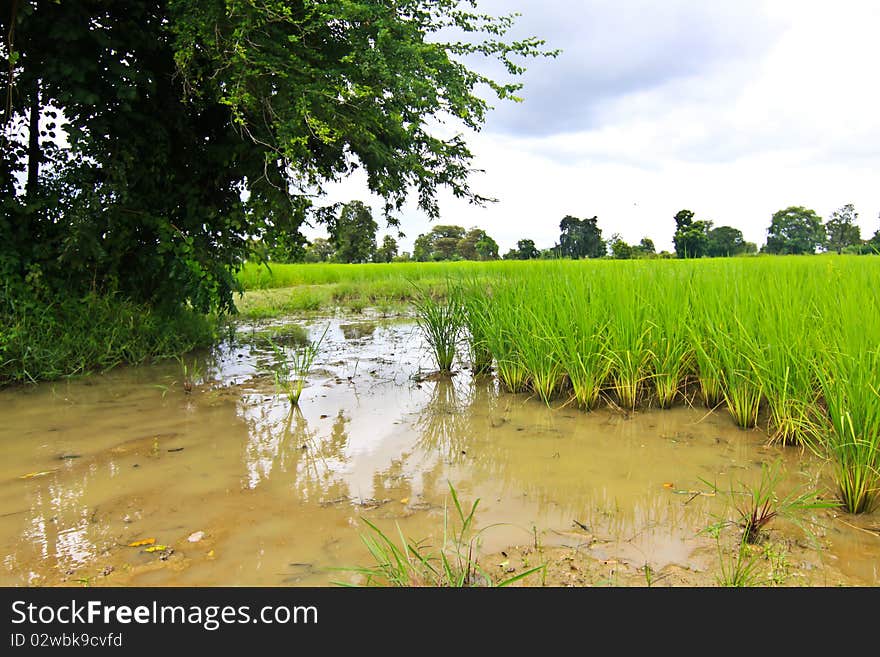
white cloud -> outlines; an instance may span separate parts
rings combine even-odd
[[[855,205],[864,237],[880,228],[876,172],[880,166],[880,101],[875,68],[880,58],[880,3],[840,0],[834,3],[787,0],[768,0],[727,5],[681,0],[660,5],[646,0],[623,2],[490,3],[489,9],[508,4],[523,11],[519,30],[559,41],[571,40],[582,59],[546,61],[529,68],[540,77],[523,91],[526,103],[501,109],[483,132],[470,136],[476,166],[487,170],[472,179],[473,189],[500,201],[482,210],[442,194],[440,222],[483,227],[498,241],[503,252],[525,236],[544,248],[557,241],[559,221],[567,214],[583,217],[598,216],[603,233],[619,232],[631,243],[650,236],[659,249],[671,249],[674,212],[688,207],[700,218],[740,228],[748,240],[763,244],[772,213],[789,205],[806,205],[825,217],[847,202]],[[402,216],[405,249],[432,224],[410,206]],[[334,198],[370,200],[361,179],[355,177],[334,187]]]

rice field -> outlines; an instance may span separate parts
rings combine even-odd
[[[507,392],[533,394],[549,405],[575,405],[587,412],[604,404],[629,412],[639,409],[667,409],[677,404],[700,405],[715,412],[727,412],[736,426],[766,430],[768,441],[808,449],[832,460],[841,506],[852,514],[875,508],[880,480],[880,302],[877,295],[880,270],[879,258],[830,255],[687,260],[547,261],[474,263],[408,263],[381,265],[277,265],[270,277],[266,269],[247,268],[241,277],[246,288],[335,284],[400,291],[400,298],[430,286],[445,292],[449,309],[442,314],[435,306],[433,315],[443,317],[443,339],[449,343],[451,316],[458,316],[458,362],[477,371],[493,371]],[[430,339],[431,317],[423,317],[421,322]],[[448,343],[446,359],[438,369],[448,369]]]

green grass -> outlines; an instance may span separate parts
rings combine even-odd
[[[880,438],[880,367],[875,367],[880,335],[875,287],[880,273],[880,258],[825,256],[679,261],[563,261],[516,263],[454,263],[400,268],[399,276],[435,276],[440,270],[467,282],[460,294],[469,359],[484,372],[492,361],[501,386],[511,392],[532,392],[545,403],[563,394],[588,411],[605,398],[628,411],[653,405],[665,408],[694,398],[687,393],[696,384],[700,402],[713,409],[723,404],[735,424],[744,428],[766,428],[769,441],[805,445],[833,459],[841,500],[852,513],[874,508],[878,491],[878,442]],[[380,270],[352,269],[355,280],[391,280],[394,264]],[[450,363],[452,339],[445,339],[443,360]]]
[[[455,515],[451,520],[448,503],[444,504],[442,538],[439,548],[432,549],[426,540],[416,541],[406,538],[397,524],[396,528],[397,538],[393,539],[368,519],[362,518],[369,531],[360,536],[374,563],[370,566],[341,569],[362,576],[365,586],[424,587],[504,587],[544,570],[546,565],[542,564],[506,579],[498,580],[479,565],[478,554],[480,537],[491,525],[480,530],[475,530],[475,518],[480,498],[476,499],[467,511],[462,504],[454,487],[450,481],[449,489]]]
[[[876,293],[880,258],[823,255],[687,260],[588,261],[518,261],[344,265],[339,264],[246,266],[238,278],[248,292],[238,303],[244,318],[307,313],[338,307],[360,312],[373,307],[385,313],[414,308],[423,300],[422,314],[440,369],[450,369],[457,358],[477,372],[494,372],[505,391],[530,392],[546,403],[559,397],[588,411],[607,401],[628,410],[695,402],[714,408],[724,405],[736,425],[766,429],[769,442],[805,446],[829,459],[843,509],[854,514],[876,509],[880,487],[880,305]],[[216,337],[216,323],[189,313],[167,318],[114,298],[90,298],[39,305],[14,299],[0,296],[0,383],[46,379],[183,353]]]
[[[413,304],[415,290],[425,291],[436,307],[421,307],[436,317],[422,326],[440,325],[439,310],[455,307],[468,360],[476,373],[494,370],[502,387],[509,392],[530,392],[546,403],[559,396],[589,411],[606,400],[626,410],[697,402],[713,409],[723,406],[738,427],[766,429],[769,442],[805,446],[830,459],[843,508],[855,514],[876,508],[880,487],[880,306],[876,295],[880,258],[831,255],[685,260],[399,263],[383,265],[282,265],[269,271],[249,265],[240,275],[248,289],[295,285],[287,300],[262,300],[245,313],[355,303],[358,308],[385,303]],[[458,334],[428,336],[441,369],[452,368]],[[451,307],[441,300],[455,296]],[[283,294],[266,289],[259,294]]]
[[[0,385],[42,381],[106,370],[121,364],[140,364],[154,360],[178,357],[196,348],[210,345],[218,336],[218,323],[212,318],[184,311],[174,315],[161,315],[146,307],[112,296],[88,296],[81,299],[61,299],[49,303],[16,297],[0,288]]]
[[[462,262],[338,264],[332,263],[308,264],[281,264],[259,265],[248,262],[238,276],[238,280],[246,290],[292,287],[308,285],[344,284],[348,286],[368,284],[372,285],[385,284],[390,288],[405,291],[410,288],[410,283],[420,283],[420,287],[426,287],[426,282],[440,283],[450,278],[461,279],[475,276],[479,277],[494,276],[530,267],[533,263],[518,261],[499,261],[483,262],[461,261]]]
[[[250,319],[261,319],[285,315],[300,314],[322,310],[334,304],[333,289],[319,286],[302,287],[282,289],[260,289],[247,292],[236,303],[240,316]]]
[[[839,501],[824,499],[807,485],[799,486],[782,496],[780,489],[783,477],[782,462],[778,460],[770,464],[762,463],[760,475],[755,482],[738,481],[726,491],[703,479],[702,481],[720,495],[726,496],[734,512],[736,524],[742,529],[742,541],[748,544],[756,544],[763,539],[770,523],[777,518],[784,518],[804,529],[800,516],[804,511],[840,507]],[[722,521],[720,525],[730,524]]]
[[[297,345],[289,352],[269,339],[269,343],[275,354],[276,359],[272,367],[276,388],[286,396],[292,406],[297,406],[307,381],[311,368],[329,329],[329,324],[318,339]]]
[[[757,586],[761,583],[760,570],[760,554],[750,550],[749,545],[745,540],[740,541],[735,552],[731,555],[725,555],[719,539],[718,543],[719,571],[716,579],[719,586],[740,588]]]
[[[428,292],[423,290],[416,290],[414,301],[416,313],[416,320],[430,348],[439,372],[443,374],[451,374],[464,326],[464,310],[457,296],[451,294],[448,298],[436,299]]]

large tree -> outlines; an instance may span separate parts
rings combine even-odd
[[[741,230],[728,226],[719,226],[709,230],[707,234],[708,241],[707,245],[706,254],[711,257],[717,257],[732,256],[746,253],[749,249],[750,243],[746,242]]]
[[[866,245],[870,252],[876,253],[880,253],[880,228],[874,232],[874,233],[870,239],[866,241]],[[880,218],[880,215],[877,217]]]
[[[540,252],[536,247],[534,240],[524,238],[517,241],[516,247],[511,249],[504,255],[504,259],[509,260],[528,260],[540,258]]]
[[[839,255],[845,247],[858,245],[862,244],[860,229],[856,222],[858,215],[854,208],[853,204],[847,204],[834,212],[825,224],[826,242],[826,249],[836,251]]]
[[[309,263],[327,262],[332,260],[335,254],[335,250],[332,244],[325,238],[318,237],[311,241],[304,249],[303,261]]]
[[[656,254],[655,245],[652,239],[644,237],[637,246],[633,247],[635,251],[642,255],[652,255]]]
[[[594,258],[604,256],[606,252],[606,244],[602,238],[602,233],[597,224],[597,217],[581,219],[567,214],[560,222],[560,234],[559,245],[561,256],[574,259],[587,258]]]
[[[475,227],[469,230],[459,242],[457,246],[457,254],[462,258],[466,260],[492,260],[498,258],[498,247],[497,242],[482,229]]]
[[[448,260],[461,257],[458,253],[458,245],[465,236],[465,229],[457,225],[435,225],[429,232],[418,236],[414,243],[414,258],[418,261],[433,261]]]
[[[634,257],[634,247],[623,240],[619,234],[614,234],[609,239],[612,257],[615,259],[630,259]]]
[[[374,258],[374,262],[389,263],[398,255],[398,244],[392,235],[384,235],[382,243],[377,249]]]
[[[473,55],[499,58],[508,74],[522,74],[520,58],[543,55],[540,40],[505,41],[514,17],[491,18],[456,0],[333,0],[326,2],[275,0],[131,0],[127,2],[14,0],[0,9],[0,65],[4,82],[0,134],[0,278],[13,282],[34,274],[57,291],[77,295],[96,289],[171,308],[188,303],[201,310],[233,308],[234,275],[254,243],[272,244],[279,235],[295,234],[305,221],[327,221],[337,210],[322,211],[318,203],[326,184],[361,168],[370,190],[381,198],[390,224],[413,189],[418,206],[434,219],[440,214],[436,195],[443,188],[478,205],[488,200],[469,186],[472,155],[461,133],[445,137],[430,128],[448,117],[468,129],[480,129],[490,105],[480,89],[487,89],[499,99],[515,99],[520,84],[496,82],[464,64]]]
[[[678,258],[698,258],[707,254],[709,243],[708,233],[712,226],[712,221],[694,220],[694,212],[683,208],[674,217],[676,228],[673,238],[674,249]]]
[[[814,211],[801,206],[791,206],[773,213],[771,220],[771,224],[768,228],[768,236],[765,248],[766,252],[776,254],[813,254],[825,241],[825,233],[820,216]]]
[[[329,240],[334,247],[336,260],[343,263],[363,263],[371,261],[376,251],[376,235],[378,227],[370,209],[364,202],[355,200],[344,204],[338,217],[330,221],[328,226]]]

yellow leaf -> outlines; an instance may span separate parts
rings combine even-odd
[[[400,501],[401,504],[406,504],[409,502],[409,498],[407,496],[406,498],[402,498]]]
[[[149,553],[166,551],[168,548],[168,546],[162,545],[155,545],[146,548],[145,551]]]
[[[41,471],[28,473],[20,476],[19,479],[29,479],[44,476],[55,472],[55,470],[50,470],[48,471]]]
[[[212,549],[207,553],[207,557],[213,559],[215,555],[214,550]]]
[[[138,547],[155,544],[156,538],[147,538],[145,539],[139,540],[128,544],[128,547]]]
[[[674,484],[670,482],[665,482],[667,483],[663,483],[663,487],[666,488],[673,488],[674,486]]]

